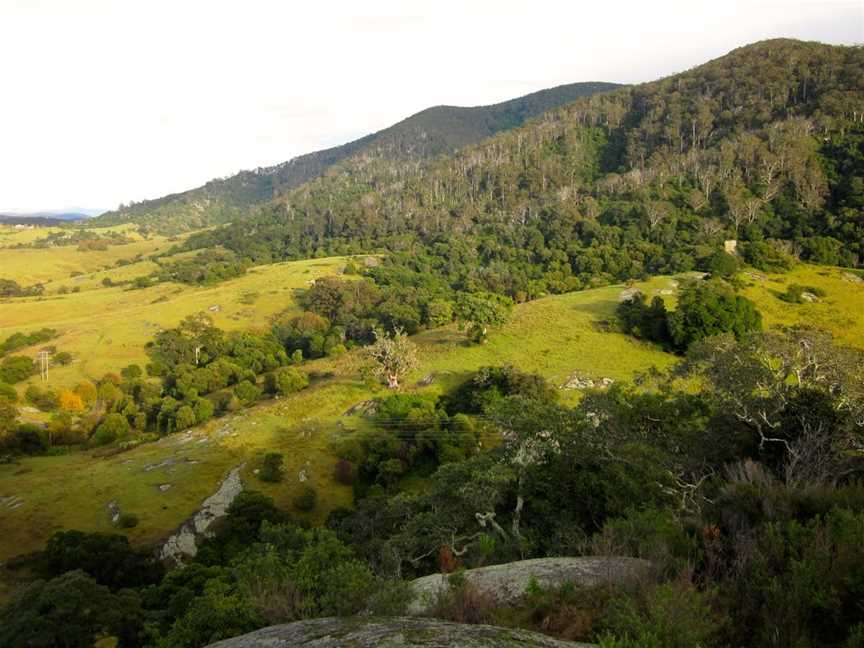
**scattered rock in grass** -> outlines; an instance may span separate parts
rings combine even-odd
[[[619,302],[625,302],[633,299],[633,297],[641,292],[638,288],[633,287],[624,290],[620,293],[618,298]]]
[[[200,510],[191,518],[184,523],[165,543],[160,552],[160,559],[180,565],[185,557],[194,557],[197,553],[197,541],[212,535],[209,530],[210,526],[217,520],[225,516],[231,503],[243,489],[243,485],[240,475],[243,463],[230,471],[228,475],[220,485],[218,490],[204,501]]]
[[[122,512],[116,500],[111,500],[106,506],[111,521],[114,526],[119,524]]]
[[[748,278],[759,282],[763,282],[767,280],[767,276],[761,273],[750,271],[743,273]]]
[[[850,272],[845,272],[841,275],[843,279],[848,282],[857,284],[864,283],[864,279],[860,276]]]
[[[16,495],[9,495],[7,496],[0,496],[0,504],[6,507],[11,510],[15,510],[19,508],[25,504],[24,500],[20,497]]]
[[[211,312],[212,312],[216,313],[221,311],[221,306],[219,305],[212,305],[207,309]]]
[[[430,373],[419,380],[416,384],[417,387],[425,387],[430,385],[434,382],[435,378],[435,373]]]
[[[144,467],[144,472],[150,472],[159,468],[169,467],[176,463],[177,459],[173,457],[170,457],[158,463],[149,464]]]
[[[818,296],[810,292],[802,292],[800,296],[801,300],[808,303],[818,302],[819,300]]]
[[[172,488],[172,484],[168,483],[166,483],[158,486],[159,491],[164,493],[165,492]]]
[[[308,478],[307,472],[305,468],[303,468],[303,469],[301,469],[298,475],[298,481],[301,483],[307,482]]]
[[[377,412],[377,403],[375,400],[369,399],[356,404],[344,413],[347,416],[356,415],[360,414],[368,416],[374,416]]]
[[[596,388],[607,388],[616,382],[612,378],[604,377],[597,380],[584,376],[578,372],[574,372],[561,387],[561,389],[568,390],[579,389],[577,390]]]

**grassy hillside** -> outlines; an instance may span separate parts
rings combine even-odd
[[[262,207],[240,222],[189,237],[188,246],[220,245],[258,263],[309,256],[316,253],[357,254],[386,248],[401,268],[392,274],[434,275],[453,289],[502,293],[515,298],[561,292],[648,276],[708,269],[710,257],[729,239],[739,240],[742,252],[754,240],[800,251],[801,258],[819,264],[859,266],[864,258],[861,218],[864,129],[857,110],[864,98],[864,49],[778,39],[756,43],[672,77],[582,98],[460,151],[419,164],[386,157],[347,159],[322,176]]]
[[[184,192],[146,201],[106,213],[94,221],[100,224],[115,224],[134,222],[162,232],[179,232],[234,220],[244,214],[248,209],[325,173],[331,166],[351,157],[385,157],[393,160],[422,159],[452,152],[464,146],[477,142],[502,130],[517,127],[532,117],[586,95],[615,88],[617,84],[603,83],[575,83],[544,90],[494,105],[473,107],[438,106],[424,110],[386,129],[340,146],[299,156],[279,165],[239,173],[225,179],[214,180],[201,187]]]
[[[25,503],[14,510],[0,503],[0,560],[39,548],[54,531],[63,528],[111,531],[105,505],[112,500],[140,517],[140,525],[127,533],[140,545],[157,542],[193,513],[231,468],[245,462],[243,477],[249,487],[266,491],[281,505],[289,508],[300,487],[298,472],[305,469],[319,493],[319,506],[312,519],[319,522],[332,507],[350,504],[351,491],[332,480],[331,440],[354,430],[362,422],[344,414],[354,404],[385,392],[371,388],[361,380],[356,354],[306,363],[314,381],[308,389],[286,398],[261,403],[256,407],[112,457],[100,459],[85,452],[63,456],[22,458],[19,462],[0,466],[0,497],[20,496]],[[454,326],[425,332],[414,338],[420,346],[421,368],[403,382],[409,390],[437,394],[455,385],[480,366],[510,363],[524,370],[537,371],[559,387],[575,372],[584,377],[629,380],[640,371],[670,366],[676,359],[651,345],[605,329],[603,323],[611,317],[624,286],[619,285],[541,299],[517,306],[512,319],[483,346],[468,346]],[[864,284],[850,282],[843,270],[802,265],[791,274],[754,279],[746,294],[757,303],[768,324],[821,323],[847,343],[864,347]],[[820,304],[793,306],[780,302],[775,293],[789,281],[817,284],[828,292]],[[266,450],[285,453],[286,481],[267,486],[254,476],[256,461]],[[635,286],[674,302],[672,278],[659,277]],[[301,263],[271,267],[273,272],[285,272],[282,282],[289,283],[292,274],[307,277]],[[308,262],[311,274],[338,265],[337,259]],[[563,402],[574,403],[579,397],[579,391],[562,391]],[[271,284],[277,276],[262,272],[251,279]],[[418,389],[416,382],[433,373],[433,384]],[[229,316],[222,325],[241,325]],[[165,493],[158,489],[163,483],[172,485]],[[279,300],[265,295],[261,304]]]
[[[14,333],[45,327],[57,329],[59,337],[52,342],[59,350],[73,353],[73,364],[52,369],[48,385],[53,388],[72,386],[84,378],[96,379],[109,371],[117,371],[128,364],[145,362],[144,345],[161,329],[176,326],[185,316],[203,311],[208,312],[220,328],[231,330],[268,326],[270,316],[294,305],[294,290],[307,287],[314,278],[335,273],[345,263],[343,258],[329,258],[271,265],[252,269],[244,276],[208,288],[171,283],[161,283],[145,289],[129,290],[122,287],[103,287],[97,279],[104,274],[117,280],[127,274],[143,270],[140,264],[77,278],[88,288],[78,293],[32,298],[9,299],[1,305],[3,317],[0,321],[0,340]],[[64,249],[32,250],[51,256]],[[35,353],[35,349],[23,349],[20,353]],[[3,256],[17,250],[3,250]],[[22,391],[27,383],[20,383]]]
[[[775,275],[752,272],[747,273],[742,277],[748,285],[741,293],[756,302],[766,326],[785,326],[801,324],[829,330],[842,344],[864,348],[864,281],[860,273],[831,267],[800,264],[784,275]],[[819,288],[825,291],[825,296],[813,303],[794,304],[782,300],[778,297],[793,284]]]
[[[0,269],[0,278],[15,280],[24,287],[41,282],[49,293],[64,285],[70,288],[88,281],[86,275],[102,271],[105,276],[120,277],[127,270],[116,267],[117,261],[130,262],[153,254],[167,251],[171,246],[182,243],[183,237],[171,238],[158,235],[143,237],[132,226],[115,226],[117,227],[85,229],[81,231],[91,232],[96,236],[111,232],[121,233],[130,241],[120,245],[110,245],[104,250],[80,250],[77,245],[48,246],[44,247],[33,244],[53,233],[69,232],[68,229],[40,227],[29,229],[19,229],[0,227],[0,255],[2,262]]]
[[[244,478],[250,486],[267,492],[287,507],[299,489],[298,472],[305,467],[320,495],[316,519],[320,519],[335,506],[350,504],[351,490],[334,482],[331,476],[334,459],[329,450],[332,435],[347,434],[358,424],[356,418],[343,416],[350,406],[379,394],[360,379],[355,353],[336,359],[321,359],[305,366],[318,377],[309,389],[281,400],[270,401],[187,432],[108,458],[96,458],[85,452],[65,456],[25,458],[18,463],[0,466],[0,496],[20,495],[26,504],[14,510],[0,504],[0,525],[9,531],[0,536],[0,560],[37,548],[59,528],[112,529],[105,507],[111,499],[141,518],[140,526],[128,532],[131,538],[142,545],[164,537],[194,511],[232,467],[246,461]],[[623,381],[652,366],[666,367],[674,360],[670,355],[618,333],[602,333],[594,324],[611,316],[622,286],[541,299],[518,307],[512,320],[484,346],[466,346],[464,336],[451,327],[418,335],[423,366],[404,383],[410,386],[431,372],[437,379],[423,391],[439,392],[461,380],[478,366],[507,363],[542,373],[558,385],[574,371]],[[285,453],[287,479],[271,487],[254,478],[255,458],[271,449]],[[646,285],[647,290],[659,289],[669,282],[659,278]],[[146,467],[168,460],[173,463],[147,471]],[[564,392],[565,402],[577,398],[575,392]],[[158,491],[159,484],[173,485],[165,493]]]

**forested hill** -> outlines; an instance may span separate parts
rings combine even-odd
[[[232,221],[250,208],[321,175],[334,164],[358,154],[403,161],[421,159],[452,152],[506,129],[517,127],[530,118],[583,96],[619,87],[612,83],[591,82],[563,85],[493,105],[472,107],[438,106],[424,110],[386,129],[340,146],[299,156],[281,164],[238,173],[228,178],[213,180],[199,188],[127,206],[105,214],[90,224],[118,224],[126,222],[136,222],[163,232],[172,233]]]
[[[406,250],[404,263],[422,276],[434,271],[448,274],[452,287],[527,295],[576,289],[588,285],[656,273],[672,273],[699,267],[728,237],[761,244],[751,249],[793,253],[816,262],[859,265],[862,258],[864,190],[864,49],[788,40],[772,40],[749,45],[687,72],[653,82],[586,97],[447,157],[419,165],[388,157],[356,157],[342,162],[325,175],[275,200],[241,223],[191,238],[191,246],[222,245],[255,262],[389,248],[393,262]]]

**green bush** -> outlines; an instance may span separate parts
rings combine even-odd
[[[239,400],[244,403],[250,403],[258,399],[261,394],[261,389],[248,380],[244,380],[234,387],[234,393]]]
[[[131,513],[123,512],[120,516],[118,522],[118,526],[125,529],[133,528],[137,526],[139,522],[139,518],[135,514]]]
[[[711,609],[710,596],[688,583],[667,583],[644,589],[635,596],[623,594],[610,601],[601,623],[604,629],[599,642],[600,648],[688,648],[716,646],[721,625]]]
[[[317,490],[310,486],[305,486],[302,493],[296,496],[293,501],[293,504],[296,509],[302,512],[310,512],[314,510],[317,504]]]
[[[99,446],[106,445],[126,436],[130,429],[128,422],[122,414],[116,413],[109,413],[96,428],[92,438],[93,444]]]
[[[271,452],[266,454],[263,459],[261,467],[258,475],[261,480],[267,482],[278,482],[283,480],[283,466],[284,458],[281,453]]]
[[[741,263],[738,257],[728,253],[724,250],[718,250],[707,260],[706,269],[712,277],[729,278],[736,274],[740,268]]]
[[[791,303],[799,304],[806,303],[808,300],[803,297],[804,293],[810,293],[817,297],[825,297],[827,294],[825,290],[814,286],[805,286],[797,284],[791,284],[784,293],[778,295],[779,299]]]
[[[0,398],[5,398],[9,402],[13,404],[17,402],[18,398],[17,392],[14,387],[5,383],[0,382]]]
[[[301,390],[308,386],[309,382],[308,376],[300,370],[294,367],[282,367],[267,375],[266,380],[267,391],[271,393],[277,393],[283,395],[287,395]]]
[[[745,244],[742,249],[743,256],[746,262],[753,267],[764,272],[770,272],[781,273],[789,270],[794,264],[794,259],[780,251],[775,247],[769,243],[762,241],[756,241]]]
[[[731,286],[719,280],[692,283],[681,290],[676,310],[671,313],[668,319],[670,335],[676,349],[683,352],[693,343],[705,338],[725,333],[733,333],[738,339],[748,332],[762,330],[762,318],[752,301],[735,293]]]
[[[601,532],[593,538],[594,551],[601,554],[624,555],[648,559],[660,569],[674,575],[687,566],[694,563],[697,556],[696,543],[685,531],[680,521],[671,511],[651,508],[643,510],[630,510],[625,517],[607,521]]]
[[[26,400],[41,410],[46,412],[56,410],[60,404],[58,395],[54,392],[50,390],[42,390],[38,387],[34,385],[30,385],[25,392],[25,396]]]
[[[0,366],[0,381],[9,384],[14,384],[23,381],[38,372],[37,368],[33,360],[27,356],[9,356],[4,358]]]

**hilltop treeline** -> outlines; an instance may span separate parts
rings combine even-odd
[[[726,238],[762,244],[816,263],[861,265],[864,227],[859,216],[864,194],[860,179],[864,166],[864,50],[779,40],[751,45],[681,75],[584,98],[451,156],[425,163],[372,156],[348,160],[231,226],[190,237],[189,248],[222,245],[254,263],[337,254],[388,250],[387,262],[410,282],[432,274],[458,289],[496,291],[518,299],[648,275],[702,268]]]
[[[100,225],[122,224],[131,221],[143,226],[144,230],[172,234],[236,220],[242,217],[251,209],[324,174],[334,165],[346,159],[378,157],[414,161],[451,153],[457,149],[490,136],[502,130],[517,127],[530,118],[582,96],[616,87],[610,83],[589,82],[570,84],[544,90],[494,105],[473,107],[436,106],[420,112],[388,128],[340,146],[299,156],[281,164],[238,173],[230,177],[212,180],[203,186],[189,191],[129,205],[122,205],[115,211],[109,212],[92,221]]]

